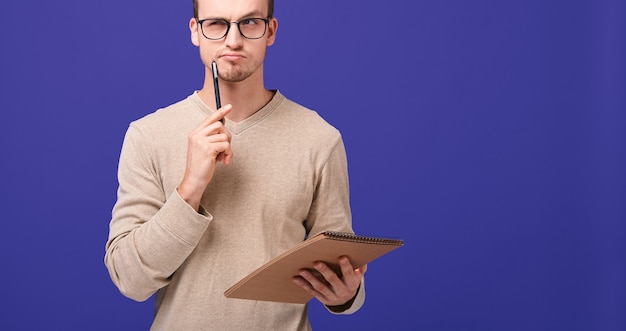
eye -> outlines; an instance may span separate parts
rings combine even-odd
[[[249,18],[251,19],[245,19],[241,21],[241,24],[244,25],[255,25],[259,24],[259,19],[253,18]]]
[[[204,26],[209,27],[222,27],[227,25],[228,24],[226,21],[222,20],[207,20],[205,21],[204,22]]]

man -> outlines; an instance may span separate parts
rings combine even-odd
[[[120,155],[118,200],[114,206],[104,260],[113,281],[123,294],[141,302],[156,293],[156,311],[152,330],[310,330],[306,305],[224,298],[224,291],[259,266],[310,236],[326,230],[352,232],[345,150],[340,134],[315,113],[286,99],[280,92],[267,90],[263,82],[263,64],[267,47],[274,43],[279,22],[273,16],[273,0],[196,0],[194,4],[194,16],[189,23],[192,43],[198,47],[205,67],[205,82],[203,88],[182,101],[144,117],[129,126]],[[344,256],[338,260],[342,271],[339,277],[324,263],[315,264],[318,274],[306,269],[294,276],[294,282],[313,295],[333,313],[351,313],[359,309],[364,300],[363,274],[366,268],[355,269]],[[211,64],[215,60],[219,69],[221,99],[226,105],[220,109],[215,109]]]

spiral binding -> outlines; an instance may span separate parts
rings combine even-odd
[[[331,231],[326,231],[322,233],[329,238],[340,240],[361,243],[368,243],[384,245],[390,245],[403,246],[403,240],[394,238],[376,237],[367,236],[352,234],[354,233]]]

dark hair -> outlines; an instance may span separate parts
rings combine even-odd
[[[268,0],[268,17],[273,17],[274,5],[274,0]],[[193,0],[193,10],[194,18],[198,18],[198,0]]]

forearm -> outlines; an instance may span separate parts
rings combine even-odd
[[[211,219],[210,215],[202,215],[197,213],[174,192],[157,212],[146,222],[137,222],[138,217],[123,206],[117,209],[111,223],[111,232],[106,248],[105,263],[108,269],[112,280],[124,295],[138,301],[146,300],[159,289],[167,285],[171,276],[189,256],[206,230]]]

